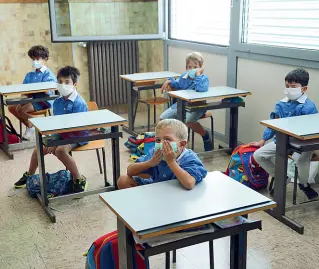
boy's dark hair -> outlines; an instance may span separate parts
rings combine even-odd
[[[38,45],[30,48],[28,52],[28,56],[32,59],[37,59],[41,57],[42,59],[47,60],[48,60],[49,56],[49,50],[47,48],[40,45]]]
[[[78,68],[70,66],[67,66],[60,68],[57,74],[57,76],[58,80],[61,77],[71,77],[73,83],[77,83],[78,79],[80,75],[80,72]]]
[[[291,71],[286,75],[285,80],[286,81],[289,83],[294,83],[292,82],[299,83],[303,86],[303,87],[308,85],[309,79],[309,73],[305,70],[301,68],[299,68]]]

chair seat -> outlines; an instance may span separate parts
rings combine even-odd
[[[147,100],[140,99],[139,102],[145,103],[151,105],[157,105],[164,104],[170,101],[169,100],[169,99],[161,97],[154,97],[156,98],[146,99]]]
[[[46,115],[47,114],[49,109],[43,109],[45,110],[34,111],[30,113],[31,115],[35,116]]]
[[[211,112],[207,112],[199,119],[203,119],[212,117],[212,113]]]
[[[105,141],[103,140],[96,140],[92,141],[89,141],[88,144],[74,148],[72,151],[84,151],[100,149],[105,147]]]

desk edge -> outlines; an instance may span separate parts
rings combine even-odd
[[[252,95],[251,92],[243,93],[240,94],[224,95],[213,97],[201,98],[195,99],[189,100],[191,99],[184,98],[177,96],[174,95],[174,92],[168,92],[168,95],[171,97],[183,100],[188,102],[191,103],[202,101],[210,100],[223,99],[235,97],[244,97],[250,95]]]

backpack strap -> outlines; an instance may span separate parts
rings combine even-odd
[[[5,116],[6,122],[6,128],[7,132],[8,132],[17,136],[20,137],[20,136],[17,132],[13,126],[13,125],[9,118]]]

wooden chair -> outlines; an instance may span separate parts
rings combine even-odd
[[[49,108],[47,109],[36,111],[31,112],[30,115],[35,116],[42,116],[47,117],[47,115],[51,116],[51,112]],[[20,138],[22,141],[22,131],[23,125],[22,127],[22,123],[20,120]]]
[[[85,151],[96,150],[96,151],[98,162],[100,173],[101,175],[104,171],[104,178],[105,186],[109,186],[110,185],[107,181],[106,163],[105,148],[105,141],[103,140],[95,140],[93,141],[89,141],[88,144],[74,148],[72,151],[73,152],[80,152]],[[98,110],[98,107],[96,103],[92,101],[87,103],[88,107],[88,110],[91,111]],[[103,161],[103,171],[102,169],[100,156],[99,151],[100,150],[102,151]]]
[[[169,102],[168,98],[161,97],[157,97],[156,95],[155,82],[157,81],[142,81],[135,83],[134,89],[135,88],[137,92],[137,93],[135,109],[133,117],[133,126],[134,126],[138,105],[139,103],[143,103],[147,105],[148,121],[147,130],[150,131],[150,107],[153,106],[154,110],[154,124],[156,124],[156,106],[164,104]],[[151,87],[154,86],[153,91],[153,96],[155,97],[148,99],[140,99],[140,91],[137,89],[140,87]]]

